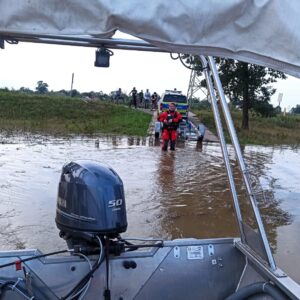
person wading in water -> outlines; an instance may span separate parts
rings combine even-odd
[[[177,137],[177,129],[182,119],[182,117],[180,113],[176,111],[176,104],[174,103],[170,103],[169,106],[169,110],[161,113],[158,118],[159,121],[163,123],[162,134],[163,143],[162,146],[162,150],[165,151],[167,150],[169,141],[170,139],[170,150],[175,150],[175,146]]]

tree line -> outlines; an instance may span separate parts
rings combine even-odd
[[[80,92],[75,89],[71,90],[73,91],[62,89],[63,90],[53,91],[49,91],[49,85],[45,82],[41,80],[39,80],[36,85],[35,90],[33,90],[27,87],[21,87],[20,89],[16,90],[13,89],[13,91],[16,91],[29,94],[42,94],[40,95],[52,94],[65,96],[78,97],[88,97],[92,99],[95,98],[108,99],[111,97],[101,91],[97,92],[93,91],[85,92]],[[7,88],[1,88],[0,90],[5,91],[11,91]]]

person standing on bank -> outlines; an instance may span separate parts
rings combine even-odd
[[[146,88],[146,92],[144,94],[144,98],[145,104],[144,108],[147,109],[149,108],[149,106],[151,95],[148,88],[147,90]]]
[[[151,110],[155,110],[157,107],[158,96],[156,92],[154,92],[151,97]]]
[[[143,90],[141,90],[138,95],[139,97],[138,96],[139,100],[139,107],[143,107],[144,98],[144,94]]]
[[[137,107],[137,91],[135,87],[133,87],[132,91],[128,94],[131,95],[132,95],[132,101],[130,103],[130,108],[132,104],[133,104],[136,109]]]
[[[170,139],[170,150],[175,150],[175,146],[177,137],[177,129],[179,125],[179,124],[182,120],[182,117],[180,113],[176,111],[176,104],[174,103],[170,103],[169,106],[169,110],[161,113],[158,117],[158,120],[163,123],[162,134],[162,138],[163,142],[162,146],[162,150],[165,151],[167,150],[169,141]]]

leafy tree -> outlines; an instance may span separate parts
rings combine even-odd
[[[41,94],[45,94],[48,93],[48,84],[40,80],[40,81],[37,82],[37,84],[36,91]]]
[[[5,88],[0,88],[0,91],[7,92],[9,91],[9,88],[7,87],[3,87]]]
[[[57,91],[54,92],[57,94],[65,96],[69,96],[70,95],[70,91],[68,91],[64,89]]]
[[[300,105],[296,105],[296,107],[293,107],[291,110],[292,113],[295,114],[300,114]]]
[[[189,99],[189,102],[191,106],[191,108],[202,109],[209,109],[210,105],[209,101],[207,100],[201,100],[200,102],[200,99],[195,97],[196,98],[193,98]]]
[[[75,89],[74,89],[72,90],[71,91],[71,97],[79,97],[80,96],[80,92]]]
[[[266,101],[258,101],[253,104],[253,111],[254,113],[263,117],[273,117],[277,114],[275,113],[280,113],[280,110],[278,110],[278,108],[274,108],[273,105]],[[279,108],[280,109],[280,106]]]
[[[81,95],[84,97],[88,97],[92,99],[95,97],[95,92],[93,91],[89,91],[91,92],[83,92]]]
[[[220,78],[223,85],[224,91],[231,101],[240,101],[243,114],[242,123],[242,129],[249,129],[249,109],[253,109],[263,116],[271,116],[274,114],[273,107],[269,102],[272,96],[277,90],[268,84],[275,83],[279,79],[286,79],[287,77],[284,73],[271,69],[256,65],[229,59],[220,59],[218,60]]]
[[[22,87],[18,90],[21,92],[30,94],[34,92],[30,89],[31,88]]]
[[[219,75],[223,86],[224,92],[231,101],[233,105],[241,107],[243,116],[242,121],[242,129],[249,129],[249,110],[252,109],[263,116],[271,116],[272,114],[273,107],[269,102],[272,95],[277,91],[269,83],[274,83],[279,79],[285,79],[287,78],[285,74],[281,72],[268,68],[235,60],[219,58],[216,61],[218,65]],[[199,66],[199,59],[194,58],[189,62],[195,66]],[[206,88],[206,82],[202,80],[201,85]],[[201,71],[197,72],[200,76]]]

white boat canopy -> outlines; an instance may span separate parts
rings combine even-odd
[[[29,35],[76,36],[99,38],[111,38],[116,30],[135,36],[169,52],[208,55],[231,58],[270,67],[300,77],[300,0],[209,0],[153,0],[149,1],[133,0],[88,0],[27,0],[0,0],[0,38],[7,39],[14,36]]]

